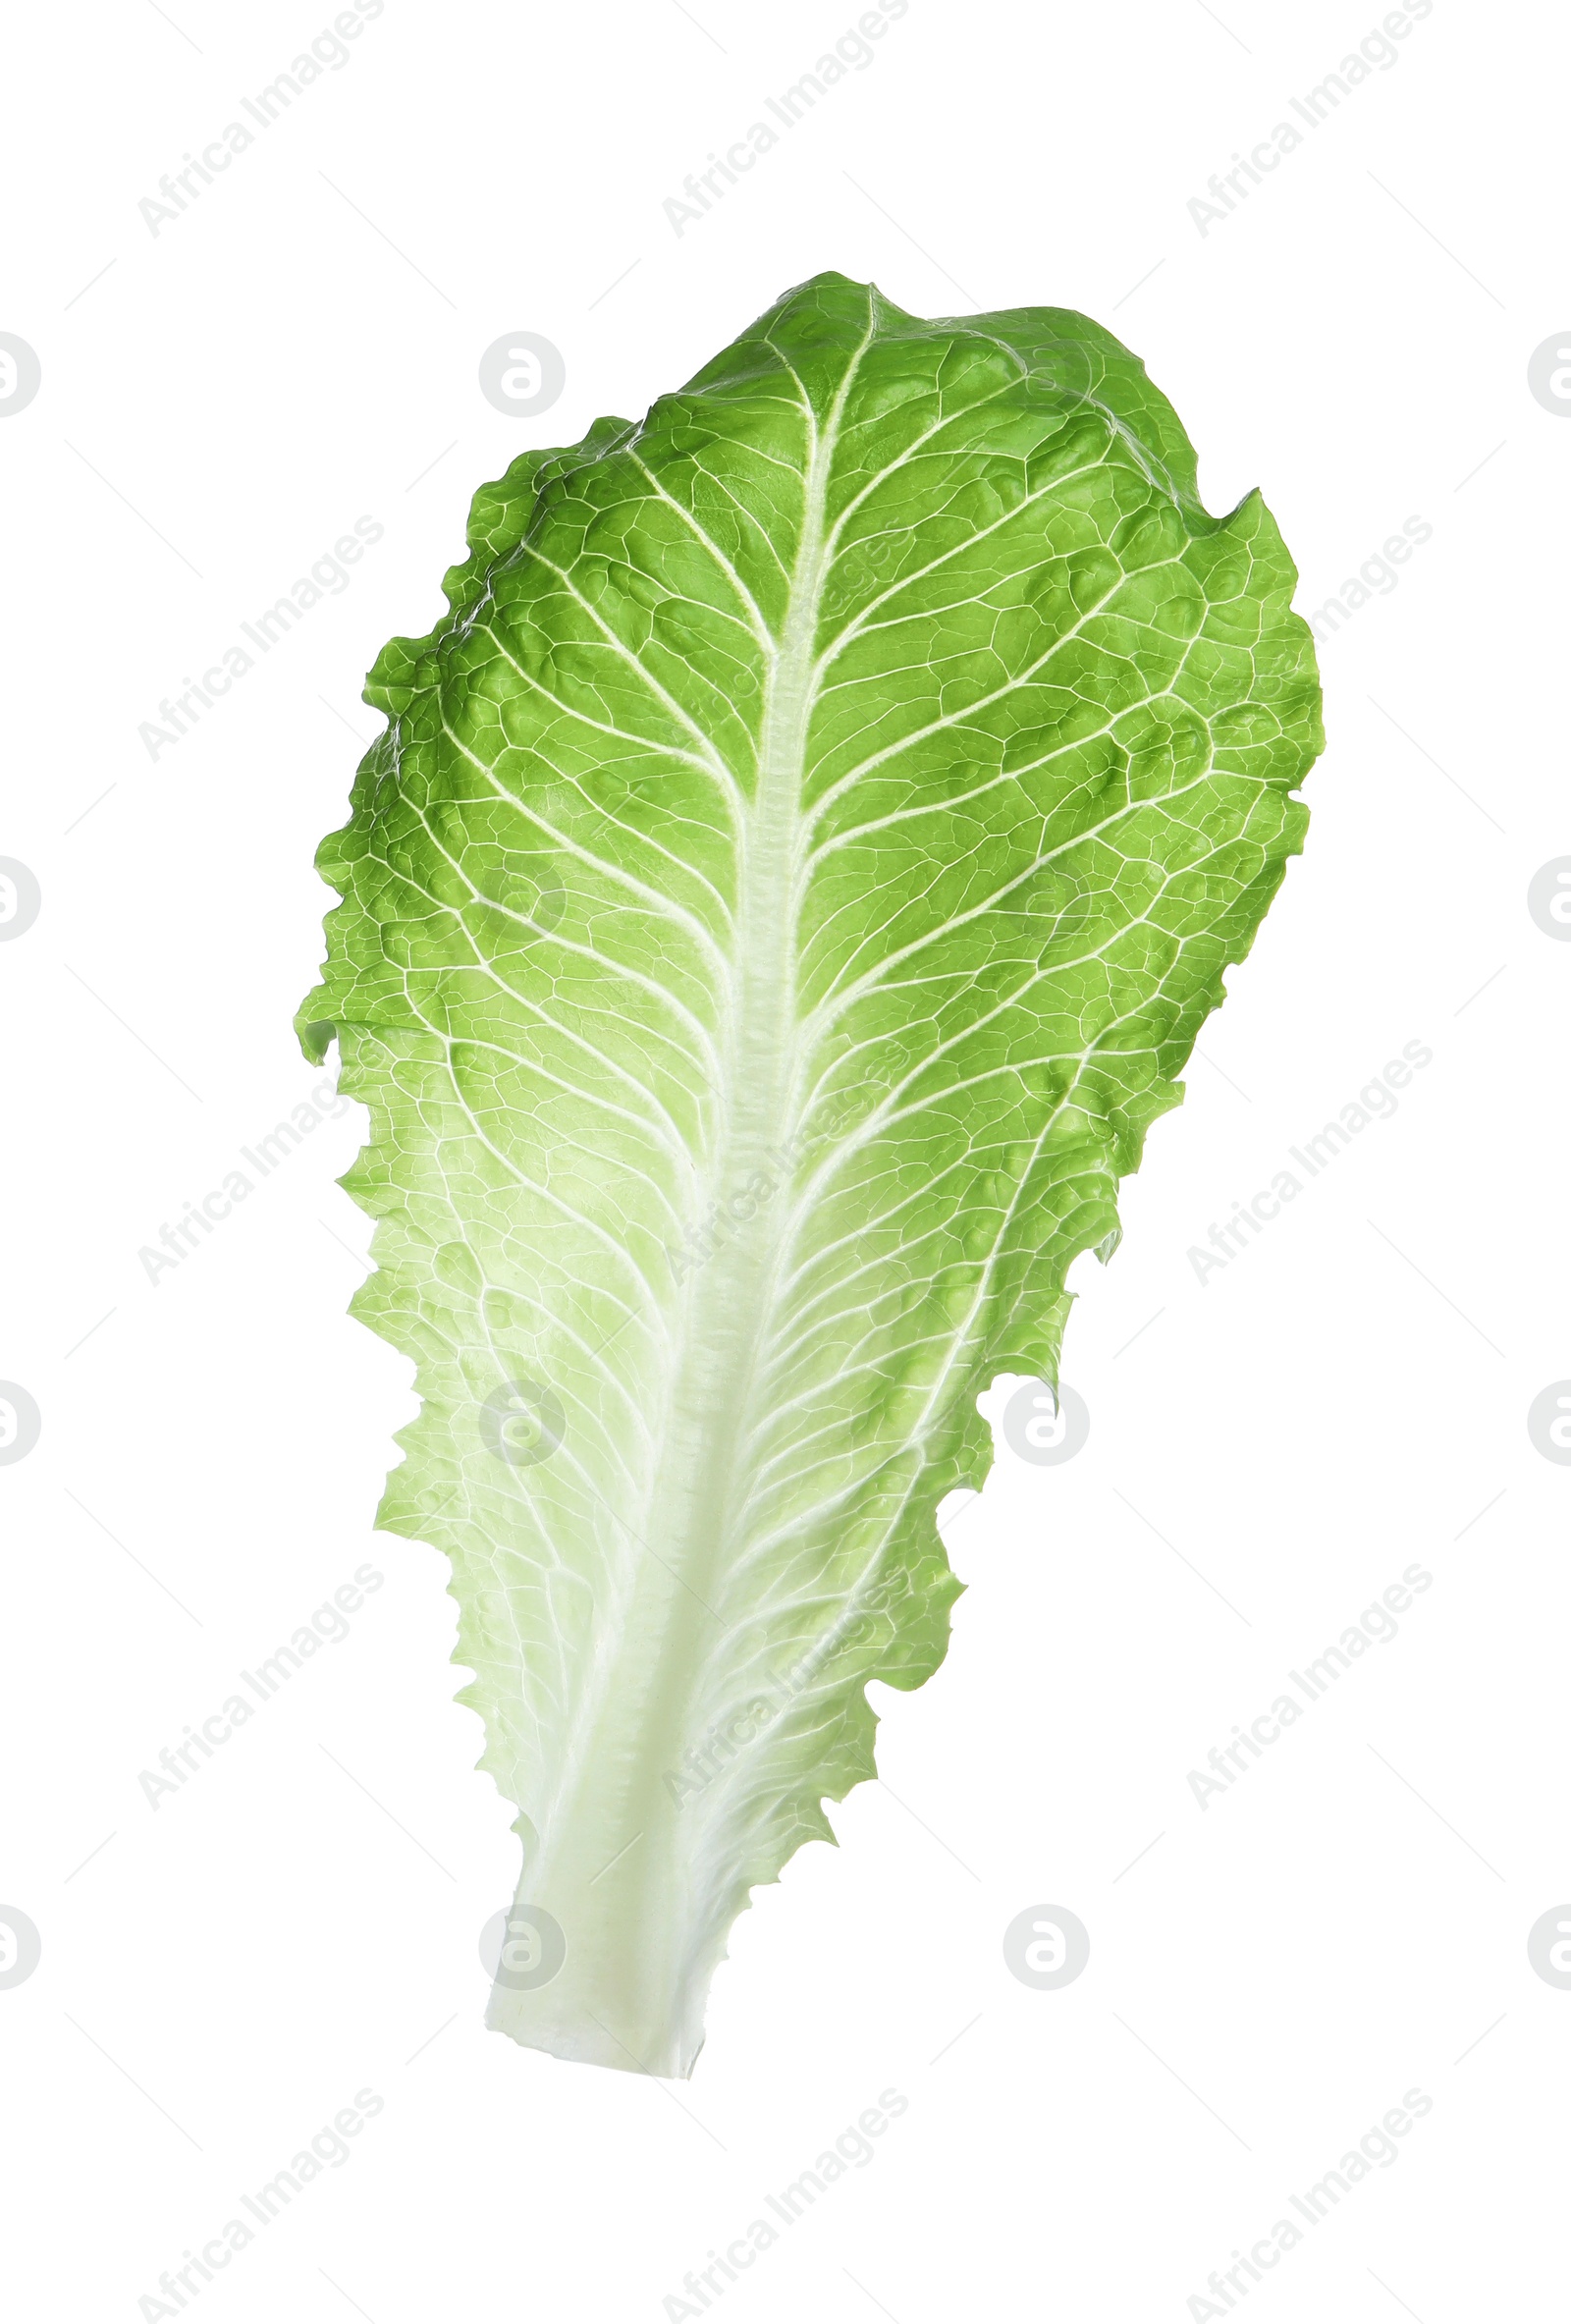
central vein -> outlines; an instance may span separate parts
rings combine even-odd
[[[603,1608],[606,1630],[570,1777],[523,1879],[537,1898],[573,1890],[610,1947],[609,1917],[641,1937],[646,1953],[629,1973],[647,1991],[668,1982],[678,1963],[652,1957],[693,1935],[671,1911],[692,1823],[679,1824],[668,1781],[702,1721],[702,1681],[732,1625],[725,1608],[728,1566],[745,1520],[748,1484],[746,1437],[761,1362],[767,1360],[771,1297],[787,1209],[783,1183],[794,1136],[797,1091],[796,897],[802,836],[803,765],[815,684],[814,652],[827,559],[824,515],[833,427],[815,433],[805,477],[801,529],[786,613],[767,665],[756,784],[742,813],[731,985],[722,999],[722,1078],[706,1165],[694,1193],[701,1219],[729,1219],[718,1248],[688,1273],[677,1318],[668,1409],[652,1416],[661,1452],[635,1540],[629,1540],[630,1587],[620,1606]],[[730,1225],[728,1199],[761,1184],[770,1189],[749,1221]]]

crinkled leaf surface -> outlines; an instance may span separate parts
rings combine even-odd
[[[373,1138],[345,1183],[377,1220],[374,1273],[353,1311],[414,1360],[422,1401],[380,1522],[447,1552],[488,1768],[518,1814],[524,1869],[489,2022],[556,2054],[668,2075],[689,2072],[731,1920],[874,1763],[867,1680],[917,1687],[943,1658],[955,1591],[933,1519],[943,1493],[983,1480],[991,1447],[974,1399],[1000,1370],[1055,1376],[1071,1259],[1116,1240],[1115,1191],[1279,882],[1306,820],[1292,793],[1323,741],[1310,634],[1288,608],[1295,571],[1258,495],[1219,521],[1199,506],[1191,446],[1136,358],[1085,317],[1046,308],[925,322],[833,273],[796,290],[640,424],[604,419],[573,449],[527,454],[474,501],[468,559],[446,578],[452,611],[426,639],[389,644],[366,690],[390,722],[360,767],[350,821],[318,858],[339,893],[322,984],[300,1013],[310,1054],[339,1038],[344,1088],[370,1108]]]

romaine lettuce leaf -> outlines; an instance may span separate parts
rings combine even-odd
[[[1138,360],[1092,321],[1049,308],[925,322],[837,274],[796,289],[641,423],[603,419],[572,449],[527,453],[474,500],[467,560],[446,576],[452,611],[426,638],[387,646],[365,692],[390,723],[360,766],[350,821],[318,857],[336,891],[326,968],[298,1022],[312,1058],[338,1037],[344,1089],[371,1108],[372,1140],[344,1183],[379,1223],[356,1314],[413,1360],[420,1398],[379,1522],[447,1552],[487,1768],[517,1812],[524,1866],[488,2022],[557,2055],[673,2076],[689,2073],[730,1922],[875,1762],[867,1681],[916,1688],[942,1660],[956,1589],[933,1522],[944,1493],[984,1480],[991,1447],[975,1397],[1003,1369],[1055,1378],[1072,1258],[1116,1243],[1115,1191],[1276,888],[1306,821],[1293,792],[1322,744],[1317,676],[1288,556],[1257,494],[1219,521],[1198,503],[1193,450]]]

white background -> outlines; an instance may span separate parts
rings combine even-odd
[[[1569,321],[1560,143],[1566,38],[1546,13],[1443,1],[1249,199],[1202,235],[1185,205],[1379,24],[1379,6],[1141,0],[1107,10],[920,0],[808,119],[680,237],[661,205],[855,21],[853,0],[761,13],[732,0],[551,9],[392,0],[334,71],[156,237],[136,206],[322,30],[332,8],[126,0],[17,19],[6,130],[10,259],[0,322],[39,351],[42,391],[1,428],[9,680],[0,849],[37,874],[43,911],[1,954],[9,1120],[1,1367],[42,1409],[37,1449],[1,1472],[6,1803],[0,1897],[38,1924],[42,1965],[0,1998],[8,2313],[125,2319],[361,2088],[385,2100],[349,2154],[188,2304],[217,2320],[647,2319],[888,2087],[909,2100],[874,2151],[713,2306],[735,2319],[1173,2318],[1414,2086],[1433,2110],[1239,2306],[1287,2324],[1527,2316],[1561,2298],[1571,2000],[1529,1968],[1527,1929],[1570,1894],[1565,1471],[1534,1451],[1526,1407],[1567,1373],[1564,1027],[1571,955],[1527,914],[1529,877],[1571,846],[1564,752],[1566,424],[1528,393],[1529,355]],[[483,2032],[479,1928],[512,1895],[517,1856],[449,1661],[455,1615],[435,1554],[370,1530],[409,1368],[345,1314],[369,1225],[335,1184],[360,1135],[346,1108],[156,1286],[136,1254],[311,1089],[289,1023],[321,955],[316,841],[343,819],[372,655],[434,620],[473,488],[514,457],[676,387],[787,286],[829,265],[926,314],[1035,302],[1083,307],[1141,352],[1196,441],[1210,508],[1262,485],[1318,606],[1413,514],[1434,537],[1323,649],[1329,749],[1311,780],[1311,836],[1125,1200],[1123,1249],[1079,1268],[1064,1369],[1093,1414],[1086,1450],[1057,1468],[1001,1455],[984,1499],[948,1519],[965,1594],[940,1676],[882,1704],[881,1769],[738,1923],[690,2085],[564,2065]],[[334,1645],[155,1811],[137,1777],[367,1559],[386,1581]],[[363,513],[386,528],[352,576],[156,764],[136,730]],[[1399,1628],[1204,1811],[1185,1779],[1415,1560],[1435,1577]],[[1185,1254],[1411,1040],[1434,1063],[1255,1243],[1202,1285]],[[562,348],[569,384],[549,415],[502,416],[477,392],[480,351],[520,328]],[[1030,1991],[1003,1965],[1004,1925],[1051,1901],[1088,1924],[1091,1966],[1062,1992]]]

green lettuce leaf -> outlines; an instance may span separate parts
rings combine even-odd
[[[437,628],[383,650],[364,697],[390,721],[360,766],[350,821],[317,859],[337,892],[323,980],[298,1019],[311,1057],[338,1037],[344,1089],[370,1108],[372,1138],[344,1183],[378,1223],[354,1313],[413,1360],[420,1398],[379,1522],[447,1552],[487,1768],[517,1814],[524,1865],[488,2023],[557,2055],[666,2075],[688,2074],[732,1918],[875,1764],[867,1681],[914,1689],[939,1665],[956,1592],[933,1515],[949,1487],[983,1483],[992,1446],[975,1399],[1001,1370],[1055,1378],[1073,1257],[1116,1244],[1115,1196],[1196,1038],[1303,838],[1298,785],[1323,742],[1310,632],[1288,609],[1296,572],[1257,494],[1219,521],[1199,505],[1192,447],[1135,356],[1078,313],[1038,307],[926,322],[834,273],[795,290],[641,423],[603,419],[572,449],[526,453],[479,495]]]

